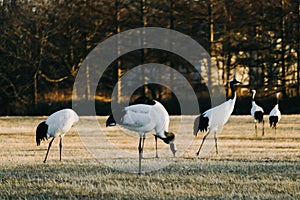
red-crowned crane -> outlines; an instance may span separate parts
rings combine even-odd
[[[196,118],[194,122],[194,135],[197,136],[198,131],[204,132],[208,131],[207,132],[204,136],[201,144],[196,154],[199,155],[201,149],[206,138],[210,133],[214,133],[215,144],[216,152],[218,155],[217,140],[217,134],[222,132],[223,127],[227,122],[233,111],[236,100],[236,96],[235,85],[241,83],[234,78],[233,77],[230,81],[230,83],[231,95],[227,101],[221,104],[206,111]]]
[[[281,113],[279,109],[279,97],[280,93],[277,93],[276,96],[277,102],[273,109],[270,111],[269,118],[270,127],[275,129],[275,134],[276,132],[277,124],[280,120],[281,118]]]
[[[156,101],[145,96],[141,96],[139,97],[129,104],[130,105],[142,104],[151,105],[155,105]],[[156,158],[158,158],[157,141],[158,135],[157,137],[154,133],[155,140],[156,154]],[[173,155],[175,156],[175,152],[172,151]],[[170,147],[171,151],[172,149],[170,145]],[[169,144],[171,145],[173,144]]]
[[[252,96],[252,104],[251,111],[250,111],[252,116],[254,120],[255,126],[255,132],[257,136],[257,123],[261,123],[262,121],[262,136],[264,136],[264,117],[263,119],[264,112],[263,108],[257,105],[255,101],[256,90],[251,90]]]
[[[128,106],[122,109],[115,110],[108,118],[106,122],[106,126],[114,126],[118,124],[122,127],[127,129],[138,133],[140,137],[139,142],[138,148],[139,152],[139,174],[141,174],[141,163],[143,151],[145,136],[146,133],[155,130],[156,134],[154,135],[159,138],[165,142],[165,143],[170,145],[170,148],[175,156],[176,151],[176,147],[174,142],[175,138],[174,133],[168,131],[169,125],[169,117],[168,113],[165,109],[162,104],[157,101],[153,100],[154,105],[148,104],[137,104]]]
[[[62,144],[62,140],[65,134],[70,130],[74,123],[78,122],[79,118],[77,114],[71,109],[64,109],[56,112],[52,114],[44,121],[39,124],[36,129],[36,142],[38,147],[43,140],[53,137],[49,144],[45,158],[43,162],[45,163],[47,159],[48,154],[53,141],[56,137],[60,137],[59,150],[60,148],[60,162],[61,160]]]

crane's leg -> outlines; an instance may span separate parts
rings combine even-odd
[[[204,142],[206,138],[209,134],[210,133],[209,130],[205,136],[204,136],[201,144],[198,151],[197,151],[196,155],[198,156],[202,147]]]
[[[142,153],[143,149],[142,148],[142,137],[140,137],[138,151],[139,149],[139,171],[138,173],[140,176],[141,172],[141,167]]]
[[[216,154],[218,154],[217,140],[217,132],[214,132],[214,138],[215,142]]]
[[[61,158],[62,148],[62,137],[60,137],[60,141],[59,145],[60,151],[60,160],[61,162]]]
[[[48,146],[47,152],[45,158],[43,162],[45,163],[47,159],[49,151],[53,141],[55,139],[53,136],[53,138],[50,142]]]
[[[262,130],[262,136],[264,136],[264,120],[262,120],[262,127],[263,125]]]
[[[142,159],[143,157],[143,152],[144,146],[145,136],[144,134],[142,141],[142,153],[141,151],[142,155]]]
[[[156,148],[156,158],[158,158],[158,154],[157,145],[157,136],[155,134],[155,138]]]
[[[255,120],[255,133],[257,137],[257,122]]]

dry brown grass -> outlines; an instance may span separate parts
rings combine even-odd
[[[255,136],[253,123],[250,116],[232,116],[219,137],[219,152],[218,156],[213,151],[207,156],[203,158],[197,158],[195,154],[201,141],[203,134],[194,139],[191,129],[195,116],[172,116],[170,130],[176,130],[179,155],[173,159],[168,148],[160,142],[160,160],[171,161],[170,165],[157,171],[148,172],[140,176],[136,174],[120,171],[106,166],[94,156],[90,152],[83,143],[82,132],[92,138],[100,132],[90,125],[93,119],[88,117],[82,117],[78,128],[81,138],[74,128],[63,140],[63,162],[58,162],[58,140],[55,141],[49,155],[47,163],[42,163],[47,147],[48,142],[44,142],[40,147],[36,147],[35,140],[35,127],[45,117],[0,117],[0,153],[1,157],[0,186],[0,199],[155,199],[300,199],[300,115],[284,115],[276,134],[267,126],[265,136]],[[137,162],[137,140],[129,133],[124,134],[119,128],[103,128],[109,141],[121,149],[133,153],[127,158],[120,158],[128,161]],[[143,170],[147,169],[147,165],[155,162],[153,150],[154,146],[154,137],[149,134],[145,144],[146,158],[143,162]],[[106,148],[109,148],[106,141],[98,141],[99,152],[106,152],[98,157],[110,157]],[[106,117],[100,117],[96,120],[103,126]]]

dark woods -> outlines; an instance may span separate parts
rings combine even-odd
[[[103,106],[99,114],[109,114],[111,95],[112,90],[120,76],[136,66],[146,63],[160,63],[170,66],[182,74],[190,83],[198,96],[201,109],[205,111],[210,105],[207,84],[225,84],[234,75],[244,83],[238,90],[239,96],[235,113],[240,114],[249,114],[251,98],[248,94],[248,89],[257,89],[257,101],[265,102],[270,108],[266,108],[266,112],[276,104],[275,92],[282,92],[281,106],[286,107],[286,113],[299,113],[300,59],[299,53],[300,45],[300,13],[299,0],[264,0],[260,1],[244,0],[150,0],[141,0],[137,1],[125,0],[104,0],[100,1],[88,0],[54,0],[50,1],[36,0],[0,0],[0,115],[32,115],[49,114],[50,110],[56,110],[62,107],[70,107],[72,99],[79,104],[83,101],[96,101],[96,107]],[[209,83],[205,83],[202,78],[189,63],[177,55],[153,49],[147,49],[134,51],[121,56],[108,67],[98,83],[96,97],[86,88],[85,96],[72,96],[73,85],[77,73],[84,59],[94,47],[116,33],[143,26],[148,27],[160,27],[173,29],[189,36],[202,45],[211,56],[218,68],[217,77],[212,74],[208,74]],[[176,97],[169,88],[151,84],[137,90],[135,94],[143,94],[162,101],[172,115],[180,111]],[[174,79],[170,85],[180,86]],[[87,71],[86,75],[88,79],[91,72]]]

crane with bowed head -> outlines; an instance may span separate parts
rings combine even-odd
[[[38,147],[42,141],[46,139],[52,138],[52,139],[49,144],[45,158],[43,162],[45,163],[47,159],[49,151],[51,147],[52,143],[56,137],[60,137],[59,149],[60,155],[60,160],[61,162],[62,144],[62,140],[65,134],[70,130],[73,125],[79,121],[79,118],[77,114],[71,109],[64,109],[56,112],[52,114],[44,121],[39,124],[36,129],[36,142]]]
[[[138,147],[139,155],[139,169],[138,173],[141,174],[141,162],[143,154],[143,150],[145,138],[145,134],[153,130],[156,132],[155,137],[160,139],[164,141],[165,143],[170,145],[170,148],[174,156],[176,152],[176,147],[174,142],[175,138],[175,134],[168,131],[169,125],[169,117],[168,113],[161,103],[157,101],[153,100],[146,104],[140,103],[142,104],[136,104],[128,106],[124,108],[115,110],[108,118],[106,122],[106,126],[112,126],[119,125],[124,128],[138,133],[140,138]],[[156,147],[156,153],[157,151],[157,145]]]

